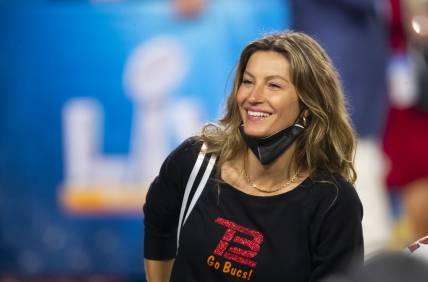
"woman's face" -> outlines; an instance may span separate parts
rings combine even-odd
[[[294,86],[291,82],[290,73],[290,66],[288,61],[282,54],[272,51],[256,51],[250,58],[245,69],[242,81],[237,93],[237,101],[242,119],[244,123],[244,130],[246,134],[255,137],[267,137],[293,124],[299,114],[299,100]]]

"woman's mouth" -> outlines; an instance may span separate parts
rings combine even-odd
[[[270,116],[272,114],[270,113],[258,111],[252,111],[248,110],[247,113],[248,119],[251,120],[261,120],[266,118]]]

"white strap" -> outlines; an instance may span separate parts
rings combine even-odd
[[[205,186],[213,168],[214,167],[217,156],[213,154],[212,154],[204,174],[195,192],[193,197],[186,214],[183,224],[185,223],[187,219],[195,205],[203,190]]]
[[[183,200],[181,206],[179,220],[177,232],[177,248],[178,250],[178,245],[180,234],[181,229],[183,221],[184,213],[187,204],[191,189],[193,185],[197,175],[200,169],[205,156],[207,147],[205,143],[203,143],[197,159],[192,170],[187,183],[186,186],[184,195]]]

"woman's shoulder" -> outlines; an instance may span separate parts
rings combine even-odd
[[[169,155],[167,159],[168,162],[172,162],[178,165],[178,166],[182,166],[187,164],[190,163],[194,163],[195,160],[200,150],[202,145],[202,141],[196,136],[192,136],[181,142]]]
[[[343,190],[344,193],[348,193],[352,191],[355,191],[354,185],[338,173],[334,173],[325,171],[318,170],[313,173],[310,177],[312,181],[314,184],[318,184],[319,187],[327,188],[327,190],[331,190],[329,189],[335,190],[340,189],[338,190]]]
[[[356,190],[353,184],[348,181],[341,175],[337,173],[319,172],[311,177],[312,183],[313,183],[312,188],[318,199],[324,202],[325,205],[327,205],[328,209],[334,206],[354,208],[362,210],[362,205]]]
[[[202,144],[197,137],[190,137],[182,142],[173,150],[169,154],[164,161],[160,168],[158,176],[153,183],[157,184],[162,183],[167,186],[174,182],[175,184],[182,183],[188,178],[191,172],[193,166],[197,158],[197,156],[201,148]]]
[[[192,153],[196,154],[199,152],[202,145],[202,142],[198,136],[191,136],[183,141],[175,148],[174,152],[177,153]]]

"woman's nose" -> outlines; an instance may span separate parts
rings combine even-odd
[[[263,101],[265,97],[264,98],[263,86],[261,85],[255,85],[252,89],[248,98],[249,102],[256,103],[261,102]]]

